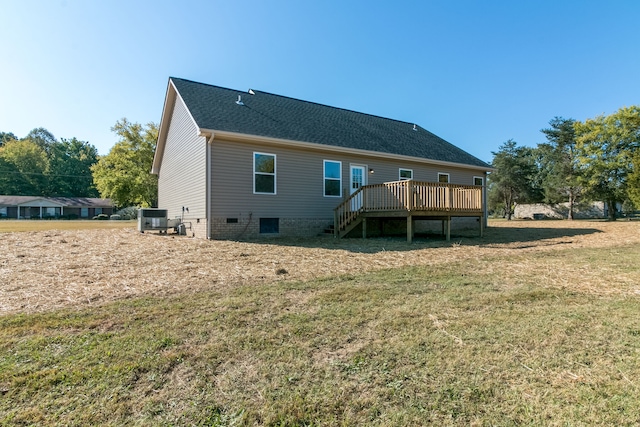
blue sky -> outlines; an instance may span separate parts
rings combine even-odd
[[[640,103],[640,1],[568,1],[522,0],[500,1],[336,1],[332,0],[306,1],[180,1],[0,0],[3,32],[0,38],[0,130],[22,137],[35,127],[45,127],[58,138],[77,138],[93,144],[105,155],[118,139],[109,129],[123,116],[137,123],[159,122],[169,75],[240,90],[254,89],[416,123],[487,162],[502,143],[511,138],[529,147],[545,140],[540,132],[555,115],[582,120]]]

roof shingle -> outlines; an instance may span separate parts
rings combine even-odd
[[[414,131],[414,124],[301,100],[254,90],[253,94],[177,78],[170,78],[199,128],[320,144],[337,147],[372,151],[468,165],[490,169],[488,164],[419,126]],[[237,105],[238,96],[242,97],[242,105]]]

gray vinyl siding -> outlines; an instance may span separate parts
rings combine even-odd
[[[251,214],[254,219],[262,217],[293,218],[333,218],[333,209],[337,206],[349,195],[350,176],[350,165],[365,165],[367,184],[374,184],[398,180],[399,168],[413,169],[413,180],[435,182],[439,173],[450,173],[450,183],[464,185],[473,185],[473,176],[483,176],[482,172],[461,167],[448,167],[431,165],[420,162],[409,162],[372,157],[351,155],[334,151],[312,151],[287,147],[222,141],[214,139],[212,146],[211,165],[212,217],[245,218]],[[276,180],[277,194],[253,194],[253,152],[276,154]],[[324,174],[323,167],[323,160],[342,161],[342,197],[325,197],[323,191]],[[373,169],[373,174],[369,174],[369,169]]]
[[[159,173],[158,192],[158,208],[168,209],[168,217],[172,218],[181,216],[183,206],[190,210],[184,213],[184,219],[191,219],[206,218],[206,138],[198,136],[198,130],[194,124],[183,102],[178,96],[174,104],[163,157]]]

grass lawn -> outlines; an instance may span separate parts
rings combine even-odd
[[[533,252],[503,251],[490,256],[434,265],[409,266],[306,280],[289,280],[191,292],[160,298],[138,297],[91,307],[67,308],[41,313],[0,316],[0,425],[303,425],[638,425],[640,421],[640,333],[639,298],[632,294],[579,292],[572,288],[544,286],[545,275],[562,276],[568,283],[581,280],[584,266],[605,276],[640,277],[640,243],[612,248],[564,248]]]
[[[133,228],[137,227],[137,222],[134,220],[127,221],[121,220],[116,221],[108,220],[0,220],[0,233],[13,232],[26,232],[37,231],[60,230],[79,230],[102,229],[110,229]]]

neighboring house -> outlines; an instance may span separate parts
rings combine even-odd
[[[0,218],[27,219],[59,218],[63,217],[68,218],[91,218],[96,215],[103,214],[110,215],[113,211],[113,204],[110,199],[69,197],[51,197],[29,196],[10,196],[0,195]]]
[[[168,210],[170,218],[179,217],[190,223],[195,236],[216,239],[236,239],[275,235],[284,236],[314,236],[329,228],[341,236],[350,233],[375,234],[387,219],[406,220],[407,236],[411,240],[418,220],[442,220],[443,230],[448,230],[453,217],[470,217],[481,229],[486,220],[485,181],[489,165],[417,125],[253,90],[243,92],[177,78],[169,78],[152,172],[159,176],[158,206]]]

